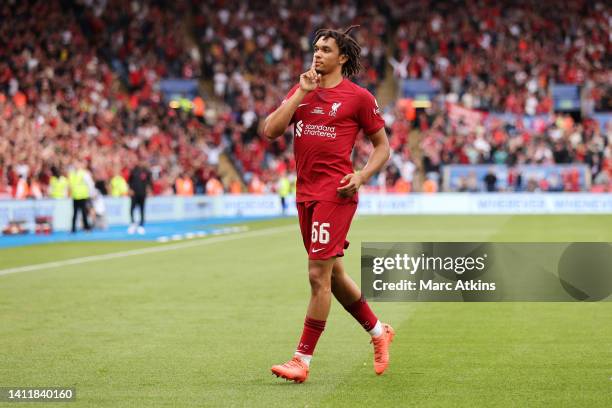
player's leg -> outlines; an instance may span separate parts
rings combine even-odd
[[[311,289],[311,295],[304,323],[302,334],[293,358],[289,362],[282,364],[273,366],[271,370],[276,375],[286,379],[298,382],[302,382],[306,380],[308,376],[310,363],[317,343],[324,330],[326,322],[331,306],[331,273],[334,261],[334,258],[324,260],[309,260],[309,278]]]
[[[349,207],[348,212],[342,213],[337,209],[345,207],[336,203],[328,202],[318,202],[308,207],[309,211],[305,215],[301,223],[305,246],[309,255],[309,278],[311,289],[311,296],[306,321],[314,322],[314,326],[323,329],[330,310],[332,293],[332,272],[334,263],[338,256],[343,256],[343,251],[346,246],[346,232],[355,209],[353,205]],[[297,354],[309,365],[314,347],[307,347],[303,349],[298,348]]]
[[[332,292],[336,298],[343,306],[359,323],[371,336],[374,347],[374,366],[375,372],[379,375],[385,371],[389,362],[389,345],[392,341],[394,336],[394,332],[391,326],[380,321],[371,309],[354,280],[345,272],[344,266],[341,258],[336,258],[332,270]]]
[[[361,292],[358,286],[350,276],[345,272],[342,258],[336,258],[332,270],[332,275],[331,279],[332,287],[332,292],[335,298],[345,307],[352,304],[361,298]]]
[[[307,316],[319,320],[326,320],[330,311],[332,294],[331,285],[332,268],[334,264],[335,258],[324,260],[309,260],[309,279],[311,290],[311,296],[307,311]]]
[[[339,257],[333,265],[332,274],[332,292],[336,298],[342,305],[359,323],[372,337],[377,337],[383,334],[383,325],[371,309],[362,294],[354,280],[345,272],[342,261]]]
[[[293,358],[286,363],[273,366],[271,370],[274,374],[283,378],[299,382],[305,381],[308,376],[310,362],[319,338],[324,330],[331,303],[331,274],[334,258],[329,256],[327,259],[309,259],[308,268],[309,280],[311,288],[311,294],[304,323],[302,334]],[[312,244],[312,232],[313,216],[316,203],[297,203],[298,214],[304,245],[309,254]]]
[[[334,258],[325,260],[309,260],[309,279],[311,290],[311,294],[307,310],[304,327],[301,338],[295,353],[305,364],[309,365],[319,338],[323,331],[330,311],[332,294],[331,291],[331,274]]]

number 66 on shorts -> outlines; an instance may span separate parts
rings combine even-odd
[[[327,228],[330,227],[330,223],[321,223],[319,226],[319,222],[315,221],[312,224],[312,231],[311,242],[313,243],[328,244],[330,236]]]
[[[322,201],[297,202],[298,215],[303,242],[310,259],[328,259],[334,257],[340,257],[344,255],[344,249],[348,248],[349,243],[346,239],[350,226],[353,217],[357,207],[357,203],[342,203]]]

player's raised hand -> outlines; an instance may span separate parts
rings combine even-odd
[[[318,74],[315,70],[315,63],[314,58],[312,64],[309,70],[304,73],[300,75],[300,80],[299,84],[301,89],[306,92],[309,92],[317,88],[321,78],[321,74]]]
[[[352,197],[358,191],[360,187],[363,183],[363,180],[361,175],[357,173],[351,173],[344,176],[340,182],[341,186],[337,188],[338,194],[342,197]]]

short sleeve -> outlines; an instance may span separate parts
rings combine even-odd
[[[281,103],[281,105],[285,103],[296,91],[299,85],[298,83],[291,88]]]
[[[377,102],[373,95],[365,89],[360,98],[360,106],[357,119],[360,126],[364,131],[366,135],[372,134],[384,127],[385,123],[380,113],[380,110]]]
[[[282,105],[287,102],[287,101],[296,91],[299,85],[300,84],[297,84],[293,86],[287,94],[281,103],[281,105]],[[294,114],[291,119],[290,123],[294,123],[295,121],[295,114]]]

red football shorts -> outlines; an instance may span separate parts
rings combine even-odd
[[[297,202],[297,208],[301,232],[305,248],[308,254],[309,259],[318,260],[328,259],[332,257],[340,257],[344,256],[344,249],[348,249],[349,243],[346,239],[351,223],[353,217],[357,208],[357,203],[341,203],[322,201]]]

